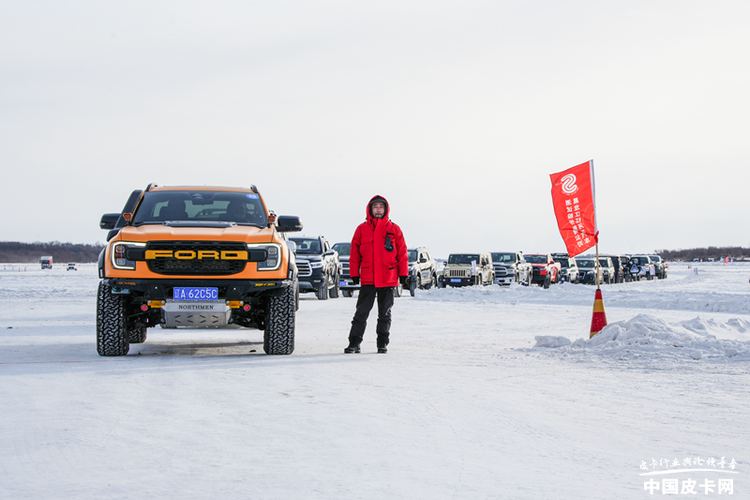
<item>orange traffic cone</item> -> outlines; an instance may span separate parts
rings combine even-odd
[[[597,289],[595,293],[595,297],[591,327],[590,334],[590,338],[600,332],[607,323],[606,315],[603,302],[601,290]]]

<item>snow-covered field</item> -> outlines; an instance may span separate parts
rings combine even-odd
[[[297,320],[297,346],[293,356],[262,355],[262,334],[256,330],[149,330],[147,341],[122,358],[101,358],[94,349],[96,266],[85,265],[78,271],[0,264],[0,498],[5,499],[371,499],[497,498],[502,499],[634,499],[664,496],[661,488],[678,488],[673,497],[750,498],[750,264],[699,264],[697,275],[685,264],[672,264],[668,280],[602,286],[609,327],[589,341],[594,289],[590,286],[564,284],[547,289],[521,287],[432,290],[396,300],[389,354],[375,355],[374,314],[360,355],[343,355],[355,299],[319,300],[303,294]]]

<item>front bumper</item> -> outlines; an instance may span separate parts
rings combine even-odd
[[[110,278],[102,280],[113,288],[113,293],[138,297],[142,297],[144,301],[173,299],[174,287],[209,287],[218,288],[218,300],[235,301],[244,300],[249,297],[258,297],[264,295],[276,295],[281,293],[284,288],[293,286],[294,281],[290,279],[278,280],[228,280],[224,279],[200,280],[174,279],[142,279]]]
[[[465,277],[461,278],[449,277],[441,276],[442,283],[446,286],[458,287],[467,286],[472,286],[476,284],[476,277]]]
[[[533,270],[532,281],[534,283],[542,283],[546,280],[547,276],[547,270],[542,268],[536,268],[536,266]]]
[[[326,285],[326,277],[321,268],[312,269],[311,274],[304,276],[300,276],[298,277],[300,292],[307,292],[316,291]]]
[[[352,280],[349,276],[341,276],[339,280],[339,289],[342,290],[352,290],[352,291],[361,289],[359,284],[355,285]]]

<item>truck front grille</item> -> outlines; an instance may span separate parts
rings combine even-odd
[[[299,261],[298,259],[297,263],[298,275],[300,277],[304,277],[311,276],[312,274],[312,270],[310,265],[308,261]]]
[[[166,275],[228,275],[240,273],[244,271],[247,261],[241,260],[185,259],[164,258],[147,260],[148,269],[154,273]],[[147,250],[192,251],[243,251],[248,250],[244,243],[234,242],[187,241],[166,241],[162,242],[150,242],[147,246]]]
[[[508,275],[507,269],[505,266],[499,265],[501,266],[494,266],[495,276],[498,277],[504,277]]]
[[[467,277],[467,273],[466,270],[460,269],[457,270],[451,269],[449,271],[449,277],[461,277],[459,278]]]

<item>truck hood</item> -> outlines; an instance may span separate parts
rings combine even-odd
[[[122,228],[116,238],[117,240],[141,242],[160,240],[164,241],[183,240],[208,241],[214,240],[221,241],[236,241],[250,243],[267,243],[273,241],[273,228],[260,228],[253,226],[234,226],[225,228],[203,227],[172,227],[159,224],[133,226],[126,226]]]

